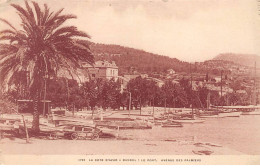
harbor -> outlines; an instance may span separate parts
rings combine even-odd
[[[227,163],[231,164],[242,163],[250,164],[259,163],[260,149],[260,52],[256,39],[254,28],[258,23],[255,3],[242,0],[211,1],[206,3],[202,0],[182,1],[118,1],[104,0],[100,1],[70,0],[57,1],[43,0],[18,2],[7,0],[1,4],[0,33],[0,164],[7,164],[48,164],[52,163],[57,164],[121,164],[208,164],[213,163],[222,164]]]
[[[255,147],[258,146],[260,141],[260,134],[257,123],[260,123],[260,115],[248,115],[248,111],[240,113],[239,117],[235,116],[200,118],[200,113],[194,109],[198,113],[191,114],[191,109],[167,109],[166,114],[163,108],[151,108],[148,107],[143,109],[142,116],[138,115],[140,110],[132,110],[130,116],[128,111],[120,111],[106,112],[106,115],[94,114],[95,120],[90,119],[91,113],[84,112],[85,116],[82,116],[82,113],[74,114],[74,116],[64,116],[59,118],[51,117],[55,120],[57,125],[50,123],[55,123],[41,118],[40,123],[42,133],[46,133],[38,137],[33,136],[29,137],[29,143],[26,143],[26,132],[21,131],[23,135],[19,137],[11,136],[14,134],[2,134],[1,144],[8,144],[8,150],[3,146],[3,152],[9,154],[17,154],[25,151],[19,151],[19,146],[27,145],[29,149],[41,144],[52,145],[59,143],[66,144],[75,148],[84,148],[88,149],[87,151],[79,149],[80,154],[91,154],[91,152],[98,154],[109,153],[109,149],[118,146],[122,146],[114,152],[117,154],[184,154],[207,155],[232,154],[260,154],[260,149]],[[76,121],[78,125],[82,125],[102,129],[107,136],[101,136],[97,139],[93,140],[84,140],[79,138],[75,141],[61,137],[51,138],[51,134],[55,132],[62,132],[57,121],[63,126],[66,119],[65,125],[76,125],[74,121]],[[19,122],[18,115],[4,115],[5,120],[9,116],[8,124],[4,125],[15,126]],[[110,148],[99,149],[100,153],[95,149],[88,146],[94,145],[111,144]],[[24,115],[27,126],[28,126],[32,117]],[[31,150],[39,154],[47,154],[43,152]],[[16,128],[23,128],[23,124],[18,125]],[[195,116],[195,120],[186,116]],[[72,151],[63,153],[73,154],[73,149]],[[167,147],[174,147],[174,149],[167,149]],[[52,154],[50,150],[46,153]],[[143,146],[138,150],[139,145]],[[12,145],[16,150],[12,150]],[[25,154],[30,154],[30,150]],[[4,124],[2,122],[1,130]],[[77,146],[73,146],[76,142]],[[242,115],[244,113],[247,115]]]

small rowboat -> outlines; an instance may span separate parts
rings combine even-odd
[[[161,127],[182,127],[182,124],[180,123],[174,122],[170,120],[167,121],[162,123]]]
[[[206,120],[194,119],[181,119],[177,120],[172,120],[173,122],[180,123],[184,123],[182,124],[188,123],[186,124],[190,123],[192,124],[193,123],[202,123]]]
[[[242,112],[222,112],[218,114],[220,117],[239,117],[240,116]]]
[[[214,115],[201,115],[198,117],[203,118],[224,118],[226,116]]]
[[[260,110],[257,111],[257,110],[254,111],[244,112],[243,111],[241,115],[260,115]]]
[[[178,123],[174,124],[164,124],[160,127],[183,127],[182,124]]]

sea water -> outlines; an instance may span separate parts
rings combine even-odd
[[[173,127],[163,128],[159,126],[156,126],[151,129],[143,130],[120,130],[119,134],[121,138],[122,137],[135,140],[162,141],[166,140],[175,141],[188,141],[205,142],[217,144],[226,147],[233,149],[246,154],[260,154],[260,115],[242,115],[239,117],[213,118],[205,119],[205,123],[185,124],[184,123],[183,127]]]

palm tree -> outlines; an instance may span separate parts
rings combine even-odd
[[[10,5],[15,8],[21,20],[21,29],[19,30],[6,20],[1,18],[0,20],[8,25],[10,29],[2,30],[0,34],[0,79],[2,87],[7,87],[16,81],[15,75],[22,71],[29,71],[30,80],[28,88],[30,93],[30,97],[33,101],[34,110],[33,115],[33,123],[32,130],[36,132],[39,131],[39,103],[44,84],[44,79],[56,77],[60,71],[66,72],[75,77],[78,69],[82,67],[80,62],[85,62],[93,64],[94,60],[94,57],[91,52],[89,46],[89,35],[79,30],[74,26],[62,26],[67,20],[76,18],[76,16],[69,14],[62,14],[63,8],[56,12],[50,10],[48,6],[44,3],[44,8],[41,9],[38,3],[32,1],[30,4],[25,0],[25,7],[14,4]]]

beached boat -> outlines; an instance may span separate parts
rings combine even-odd
[[[0,124],[0,131],[11,131],[15,130],[19,128],[19,125],[11,124]]]
[[[113,128],[118,129],[116,128],[123,129],[150,129],[152,128],[152,124],[150,122],[136,121],[102,121],[96,120],[98,121],[95,121],[96,126],[101,126],[109,128]]]
[[[181,119],[177,120],[172,120],[173,122],[185,124],[188,123],[202,123],[206,120],[198,119]]]
[[[163,127],[182,127],[184,126],[180,123],[164,123],[160,126]]]
[[[162,122],[161,127],[182,127],[182,124],[181,123],[173,122],[172,120],[169,120]]]
[[[242,112],[241,116],[242,115],[260,115],[260,110],[256,110],[254,111]]]
[[[239,116],[243,113],[241,112],[223,112],[225,111],[221,112],[218,114],[220,117],[241,117]]]
[[[208,110],[200,112],[198,115],[199,118],[222,118],[226,116],[219,115],[219,111],[215,109],[208,109]]]
[[[118,137],[118,130],[116,129],[110,129],[106,127],[98,126],[96,127],[101,130],[102,136],[103,137]]]
[[[159,120],[155,120],[154,122],[154,126],[155,125],[159,126],[162,125],[163,121]]]
[[[223,108],[225,110],[230,110],[232,112],[231,110],[233,110],[233,112],[238,112],[242,114],[240,115],[260,115],[260,108],[259,106],[255,106],[249,105],[251,106],[224,106],[220,108]]]
[[[172,127],[184,127],[180,124],[181,125],[175,124],[164,124],[160,127],[166,128],[167,126],[167,128]]]
[[[240,109],[242,112],[241,116],[242,115],[260,115],[260,107],[258,106],[247,106],[246,108],[244,107],[240,107]]]
[[[226,116],[216,115],[200,115],[199,118],[224,118]]]
[[[51,116],[53,121],[54,121],[56,125],[62,125],[72,123],[80,123],[93,124],[93,120],[75,117],[69,116],[57,115],[53,115]]]

